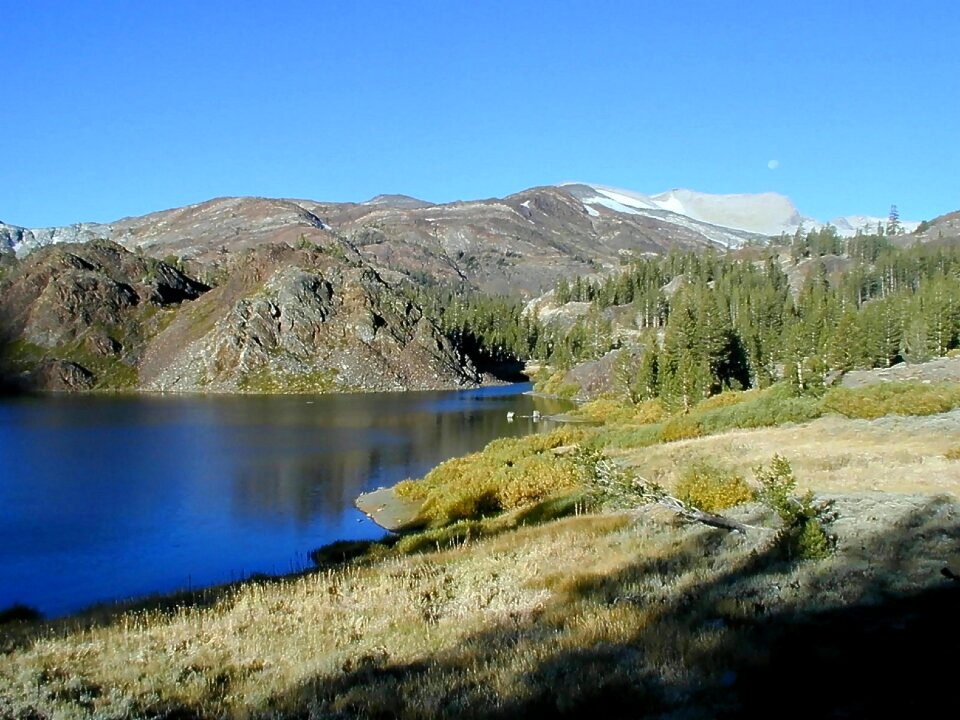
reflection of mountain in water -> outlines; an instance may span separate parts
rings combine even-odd
[[[274,572],[294,567],[308,550],[332,540],[379,536],[382,532],[353,509],[353,499],[362,491],[422,474],[446,458],[478,450],[495,437],[522,434],[544,428],[518,416],[563,409],[517,393],[517,387],[457,393],[412,393],[369,395],[232,397],[210,396],[76,396],[12,399],[0,405],[0,528],[0,608],[21,601],[52,615],[110,597],[121,597],[230,580],[246,572]],[[516,412],[518,421],[507,424],[506,411]]]
[[[521,435],[553,427],[549,422],[534,424],[528,417],[535,408],[546,415],[563,409],[563,404],[517,394],[517,388],[492,388],[477,391],[317,398],[311,406],[303,402],[281,408],[285,416],[271,418],[271,427],[264,430],[272,436],[278,426],[284,431],[270,443],[258,437],[262,452],[253,464],[238,469],[232,485],[234,514],[255,521],[288,523],[292,517],[300,525],[320,517],[328,522],[351,508],[354,498],[364,491],[422,475],[443,460],[477,451],[497,437]],[[283,452],[291,433],[301,438],[298,452]],[[520,417],[512,423],[506,419],[508,410]]]

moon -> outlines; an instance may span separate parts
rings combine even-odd
[[[780,162],[776,159],[772,159],[768,161],[767,166],[770,170],[775,170],[780,166]]]

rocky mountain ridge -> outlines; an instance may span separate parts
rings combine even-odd
[[[359,258],[310,246],[296,249],[284,244],[269,244],[233,255],[221,269],[220,283],[212,289],[167,262],[133,253],[108,240],[44,247],[0,275],[0,385],[22,389],[86,390],[91,389],[131,389],[184,392],[303,392],[443,389],[477,385],[483,379],[473,365],[416,306]]]
[[[679,189],[651,197],[598,185],[570,184],[534,188],[500,199],[434,204],[406,196],[382,195],[363,203],[325,203],[317,201],[244,197],[224,198],[104,224],[84,224],[36,230],[0,224],[0,246],[21,256],[48,244],[106,239],[158,258],[180,258],[221,265],[225,255],[268,244],[339,246],[346,252],[355,252],[381,273],[399,272],[414,278],[469,285],[485,291],[540,293],[561,277],[588,274],[618,266],[623,260],[671,249],[728,248],[800,227],[811,230],[816,224],[800,215],[787,198],[775,194],[714,196]]]

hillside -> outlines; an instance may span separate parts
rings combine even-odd
[[[130,252],[107,240],[80,244],[60,244],[41,249],[7,271],[0,282],[0,368],[6,384],[25,389],[131,389],[224,392],[304,392],[456,388],[482,380],[468,358],[456,350],[419,308],[386,283],[374,270],[339,246],[327,252],[310,245],[298,250],[283,244],[267,244],[230,257],[218,270],[215,290],[164,262]]]
[[[955,243],[960,237],[960,211],[942,215],[928,222],[923,223],[916,233],[916,239],[920,242],[949,243]]]
[[[0,378],[21,387],[63,390],[91,389],[99,385],[120,388],[136,386],[136,373],[149,337],[160,329],[177,306],[206,292],[208,287],[164,262],[136,255],[110,242],[94,241],[89,243],[56,245],[38,251],[0,277]]]
[[[265,244],[297,244],[303,241],[323,246],[345,242],[379,272],[401,272],[415,279],[465,284],[487,292],[543,293],[560,277],[583,275],[619,266],[624,260],[675,249],[726,248],[803,228],[808,230],[823,224],[801,215],[787,197],[769,193],[754,195],[710,195],[681,189],[650,196],[600,185],[570,184],[529,189],[504,198],[437,204],[399,195],[382,195],[362,203],[327,203],[319,201],[246,197],[222,198],[105,224],[85,224],[33,230],[0,223],[0,246],[22,255],[44,245],[102,238],[158,258],[178,258],[221,264],[227,255]],[[835,220],[843,235],[882,219],[861,217]],[[904,229],[911,230],[914,224],[903,221]]]
[[[155,257],[182,257],[206,263],[222,263],[224,255],[267,244],[310,242],[323,246],[343,240],[379,271],[398,271],[418,279],[428,278],[449,283],[464,283],[489,292],[541,291],[562,275],[579,275],[618,265],[624,255],[708,247],[716,243],[698,222],[680,225],[658,218],[622,213],[606,208],[590,213],[582,202],[561,188],[537,188],[503,199],[435,205],[411,199],[379,198],[357,205],[257,198],[221,198],[192,206],[96,226],[82,225],[38,231],[0,225],[0,243],[22,254],[45,244],[105,237],[132,250],[138,248]],[[729,242],[741,240],[743,234],[722,233]]]

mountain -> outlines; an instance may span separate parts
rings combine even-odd
[[[775,236],[785,232],[793,233],[802,223],[810,226],[817,224],[812,219],[802,217],[787,197],[772,193],[749,195],[711,195],[678,188],[652,197],[632,192],[600,185],[575,185],[584,203],[594,206],[600,205],[622,212],[637,214],[649,214],[679,222],[678,216],[735,232],[730,236],[718,238],[718,242],[730,245],[738,245],[739,232],[765,236]],[[594,192],[588,196],[579,188],[588,188]]]
[[[62,244],[41,249],[13,267],[5,267],[0,280],[0,371],[0,386],[4,377],[16,376],[16,385],[49,389],[89,389],[97,386],[118,388],[136,386],[136,367],[140,363],[147,340],[169,317],[169,309],[200,296],[210,288],[160,260],[138,256],[108,241],[98,240],[82,244]]]
[[[330,249],[269,244],[232,255],[219,269],[218,287],[212,289],[169,263],[133,253],[110,241],[99,240],[87,243],[54,245],[37,251],[0,273],[0,385],[41,389],[142,389],[164,391],[251,392],[298,392],[456,388],[475,385],[482,379],[474,367],[421,311],[357,256],[335,246]]]
[[[473,364],[407,296],[403,281],[435,282],[493,293],[538,295],[554,286],[557,278],[601,274],[632,258],[672,251],[734,247],[809,223],[786,198],[775,194],[712,196],[681,189],[650,196],[598,185],[569,184],[528,189],[504,198],[437,204],[399,195],[378,196],[363,203],[326,203],[306,200],[228,197],[105,224],[83,224],[35,230],[0,223],[0,286],[0,378],[19,386],[49,388],[136,388],[163,391],[291,391],[459,388],[483,379]],[[960,213],[934,220],[904,239],[935,242],[960,236]]]
[[[679,189],[651,196],[601,185],[569,184],[532,188],[504,198],[437,204],[402,195],[380,195],[362,203],[327,203],[309,200],[227,197],[105,224],[84,224],[33,230],[0,223],[0,247],[21,256],[49,244],[106,239],[156,258],[194,261],[220,268],[230,255],[264,245],[315,246],[354,252],[387,280],[405,277],[469,286],[492,293],[523,292],[533,296],[552,286],[559,277],[595,274],[618,266],[630,258],[677,249],[730,248],[773,235],[813,229],[824,224],[800,214],[788,198],[774,193],[747,195],[712,195]],[[851,216],[832,221],[841,234],[851,235],[863,227],[875,228],[882,218]],[[918,224],[901,222],[908,232]]]
[[[924,222],[911,237],[921,242],[955,242],[960,240],[960,210],[937,217],[928,222]]]
[[[366,205],[378,205],[399,208],[414,209],[428,207],[432,205],[431,203],[414,198],[410,196],[399,194],[380,194],[361,204]]]
[[[140,373],[141,386],[149,390],[234,392],[345,391],[374,391],[454,388],[477,384],[481,379],[472,364],[457,351],[420,309],[391,287],[374,270],[362,262],[314,249],[295,249],[277,245],[261,247],[238,258],[229,270],[226,281],[180,312],[170,325],[153,338],[146,349]]]
[[[734,232],[733,236],[716,236],[716,243],[736,246],[740,232],[764,236],[792,235],[799,230],[807,231],[833,225],[842,237],[850,237],[861,231],[870,232],[876,230],[878,223],[887,224],[888,218],[857,215],[837,217],[827,223],[802,215],[787,197],[772,192],[756,194],[707,194],[685,189],[676,189],[651,196],[601,185],[567,184],[587,205],[601,205],[619,212],[651,215],[668,219],[679,224],[686,218]],[[920,223],[912,221],[901,221],[904,232],[912,232]],[[593,193],[584,193],[583,188],[590,189]]]
[[[736,246],[759,235],[727,229],[671,213],[637,213],[611,205],[584,203],[582,196],[593,191],[585,186],[533,188],[504,198],[434,205],[403,196],[380,196],[364,203],[326,203],[304,200],[253,198],[223,198],[101,225],[90,224],[35,230],[0,224],[0,246],[23,256],[48,244],[106,239],[157,258],[181,258],[220,266],[228,255],[263,245],[278,244],[349,248],[386,276],[397,272],[416,278],[470,285],[491,292],[525,291],[536,294],[549,287],[562,275],[583,275],[618,266],[624,258],[679,249]]]

